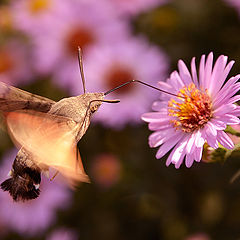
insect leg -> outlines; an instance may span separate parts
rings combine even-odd
[[[55,177],[56,177],[59,172],[60,171],[56,171],[52,178],[51,177],[50,181],[53,181]]]

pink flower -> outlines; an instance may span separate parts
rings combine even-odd
[[[47,178],[42,177],[42,182],[40,186],[41,191],[40,196],[36,199],[25,202],[14,202],[7,192],[0,191],[0,218],[2,223],[9,229],[17,232],[24,235],[29,235],[31,236],[38,233],[42,233],[50,226],[55,222],[56,218],[56,209],[66,209],[71,203],[71,193],[67,187],[62,185],[57,184],[55,181],[51,182]],[[11,165],[16,155],[17,151],[14,149],[9,152],[3,157],[3,161],[0,168],[0,180],[2,181],[6,179],[8,173],[11,169]]]
[[[158,47],[149,45],[143,38],[126,38],[125,40],[112,45],[99,45],[92,49],[91,53],[84,59],[84,63],[86,79],[87,90],[93,92],[103,92],[111,89],[127,81],[135,79],[141,80],[151,84],[157,81],[164,80],[168,66],[168,58]],[[140,117],[149,107],[149,103],[145,99],[156,99],[157,93],[148,88],[136,83],[132,83],[112,93],[107,96],[108,99],[120,99],[121,102],[117,104],[111,104],[103,103],[100,109],[96,113],[92,121],[97,121],[106,126],[118,129],[129,123],[140,123]],[[82,86],[75,81],[75,86],[72,93],[75,94],[82,92]]]
[[[1,45],[0,46],[0,81],[4,82],[11,85],[17,85],[26,83],[30,81],[32,76],[32,71],[30,65],[29,57],[28,53],[27,48],[22,42],[15,40],[11,40]]]
[[[160,147],[155,157],[160,158],[172,149],[166,163],[167,167],[172,162],[178,169],[184,160],[187,167],[190,167],[194,161],[201,162],[203,146],[205,142],[214,149],[218,148],[219,143],[226,148],[231,149],[235,146],[232,141],[224,131],[227,125],[239,124],[239,107],[233,103],[240,99],[239,95],[234,96],[240,89],[240,83],[237,83],[240,75],[231,78],[224,84],[225,80],[235,62],[233,60],[227,64],[228,57],[221,55],[213,66],[213,54],[210,53],[205,62],[205,54],[201,58],[198,75],[196,69],[195,58],[192,59],[191,66],[191,74],[184,63],[181,59],[178,64],[179,72],[175,71],[172,73],[166,83],[159,82],[160,88],[176,95],[162,94],[160,101],[154,102],[152,107],[155,112],[146,113],[141,117],[144,121],[149,122],[149,129],[155,132],[149,136],[149,145],[152,147]]]

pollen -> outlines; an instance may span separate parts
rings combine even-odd
[[[203,128],[206,123],[211,119],[213,114],[212,107],[212,102],[210,97],[208,94],[207,90],[199,90],[192,82],[189,86],[183,88],[179,91],[177,100],[171,99],[168,103],[168,114],[174,118],[171,122],[177,130],[181,130],[184,132],[190,133],[201,128]]]

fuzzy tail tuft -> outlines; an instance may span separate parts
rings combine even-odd
[[[40,193],[40,190],[35,188],[35,186],[31,184],[31,185],[26,183],[23,179],[16,177],[14,178],[10,178],[1,183],[0,188],[4,191],[8,191],[9,193],[12,197],[14,201],[22,201],[34,199],[38,197]]]

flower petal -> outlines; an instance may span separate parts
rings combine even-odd
[[[206,125],[205,128],[205,133],[213,136],[214,137],[218,136],[217,135],[217,131],[213,124],[212,124],[210,120]]]
[[[224,147],[230,149],[232,149],[234,146],[234,144],[229,136],[223,131],[218,131],[218,137],[217,139],[220,144]]]
[[[187,87],[190,83],[192,83],[192,79],[187,67],[186,67],[185,63],[181,60],[179,60],[178,63],[179,73],[182,80]]]
[[[173,83],[174,81],[174,85],[172,82],[171,84],[174,88],[175,89],[177,90],[175,91],[180,91],[178,90],[184,87],[184,83],[177,71],[175,71],[171,73],[170,78]]]
[[[167,114],[167,102],[163,101],[165,102],[156,101],[152,104],[152,108],[154,111],[158,111],[163,112]]]
[[[159,112],[150,112],[148,113],[144,113],[141,117],[141,119],[147,122],[162,122],[167,119],[169,119],[169,118],[166,114]]]
[[[202,55],[201,57],[199,71],[199,86],[203,88],[204,90],[205,88],[204,82],[205,72],[205,55]]]
[[[240,122],[239,118],[233,115],[228,114],[224,114],[226,115],[220,117],[216,117],[216,119],[218,119],[224,122],[228,125],[230,125],[239,124]]]
[[[216,138],[217,134],[217,130],[216,133],[211,131],[211,128],[209,128],[209,125],[206,125],[205,129],[204,127],[205,132],[205,136],[206,140],[209,145],[210,146],[215,149],[218,148],[218,143]]]
[[[189,136],[187,136],[175,146],[168,158],[166,164],[169,165],[171,163],[175,164],[175,167],[178,168],[179,168],[181,164],[186,153],[185,149],[188,139]]]
[[[215,95],[219,90],[222,86],[226,78],[223,73],[228,60],[227,56],[222,55],[217,58],[219,59],[217,59],[213,69],[211,81],[212,81],[212,84],[210,85],[209,92],[212,96],[216,96]]]
[[[209,89],[209,87],[212,83],[214,81],[210,81],[212,73],[213,61],[213,53],[211,52],[208,56],[206,62],[205,68],[204,83],[205,88]]]
[[[210,120],[212,124],[213,124],[217,131],[218,130],[222,130],[226,129],[226,122],[225,124],[222,120],[221,122],[221,119],[212,119]]]
[[[155,122],[149,123],[148,128],[149,126],[149,130],[154,131],[158,131],[166,129],[172,129],[172,127],[173,126],[169,125],[169,120],[167,120],[163,122]]]
[[[237,106],[237,108],[231,113],[235,116],[240,116],[240,106]]]
[[[237,108],[236,105],[232,104],[224,104],[226,105],[222,105],[213,111],[214,116],[218,116],[223,115],[225,114],[233,111]]]
[[[196,147],[194,153],[193,152],[194,156],[195,161],[200,162],[202,158],[203,144],[202,146]]]
[[[196,138],[196,134],[198,133],[195,132],[193,133],[192,133],[188,140],[186,148],[186,153],[189,154],[192,152],[193,146],[195,144]]]
[[[175,136],[176,135],[178,135],[178,133],[176,133],[175,129],[171,128],[172,129],[162,130],[164,131],[159,131],[152,133],[149,137],[149,143],[150,147],[155,147],[159,146],[170,139],[171,138]]]
[[[236,84],[240,77],[240,75],[237,75],[237,76],[230,78],[226,84],[223,87],[216,95],[215,98],[213,95],[213,107],[216,108],[222,104],[222,102],[227,102],[228,99],[232,97],[235,93],[233,92],[233,88]]]
[[[237,103],[235,102],[240,101],[240,95],[237,95],[229,99],[228,103]]]
[[[171,138],[162,145],[158,150],[156,156],[157,159],[161,158],[163,156],[181,140],[184,136],[180,131],[179,134]]]
[[[200,147],[203,146],[204,142],[205,142],[205,138],[203,132],[203,130],[198,130],[196,133],[196,142],[195,143],[196,147]]]
[[[194,161],[194,155],[192,154],[186,154],[186,158],[185,163],[186,167],[189,168],[191,167]]]
[[[192,58],[191,65],[191,69],[193,83],[196,85],[197,88],[199,86],[198,81],[197,72],[196,67],[195,58],[196,57]]]

